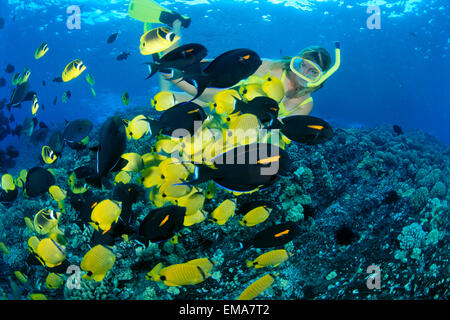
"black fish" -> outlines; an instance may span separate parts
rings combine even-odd
[[[158,60],[152,63],[146,63],[149,67],[150,74],[147,79],[153,76],[157,72],[161,70],[167,71],[180,72],[185,71],[188,67],[194,68],[195,66],[199,67],[200,61],[205,58],[207,54],[207,48],[200,44],[193,43],[189,44],[183,45],[167,53]],[[173,78],[178,78],[179,76],[174,75]]]
[[[35,167],[30,169],[27,175],[25,186],[26,194],[30,197],[35,197],[41,194],[46,193],[49,189],[49,187],[55,184],[55,179],[53,175],[47,170],[41,167]]]
[[[163,112],[159,120],[146,120],[149,121],[152,133],[156,135],[160,132],[164,135],[171,136],[176,129],[184,129],[188,131],[192,136],[194,133],[195,125],[194,121],[198,121],[202,122],[208,117],[202,107],[197,104],[193,102],[182,102]]]
[[[7,129],[5,127],[1,126],[0,127],[0,141],[4,140],[8,135]],[[3,152],[1,149],[0,151]]]
[[[278,180],[280,176],[285,176],[289,173],[291,164],[288,154],[277,146],[261,143],[254,143],[252,144],[239,146],[215,157],[211,161],[214,168],[201,164],[197,165],[197,170],[195,170],[193,179],[185,183],[190,185],[194,185],[211,180],[226,189],[237,192],[248,192],[265,188],[273,184]]]
[[[44,86],[46,86],[46,83],[44,79],[42,82],[43,87]]]
[[[60,157],[64,146],[64,139],[62,134],[60,131],[56,131],[50,136],[49,140],[48,145],[54,153]]]
[[[29,92],[29,86],[30,86],[29,82],[24,82],[24,83],[17,85],[12,91],[9,104],[8,103],[7,107],[9,111],[12,107],[20,107],[20,103],[24,101],[28,100],[29,96],[28,94]]]
[[[53,101],[53,105],[56,105],[57,101],[57,97],[56,95]]]
[[[22,135],[23,133],[24,136],[31,137],[35,128],[37,125],[38,121],[35,117],[31,118],[27,116],[25,118],[21,127],[21,130],[20,135]]]
[[[247,102],[240,100],[235,97],[235,107],[234,112],[239,111],[242,113],[248,113],[253,114],[258,117],[262,124],[267,122],[272,123],[272,121],[278,117],[279,107],[277,102],[269,97],[265,97],[261,96],[262,97],[256,97],[252,100]]]
[[[63,135],[64,140],[70,143],[78,143],[80,142],[88,136],[91,131],[93,127],[93,125],[91,121],[87,119],[77,119],[72,121],[67,124],[64,130]]]
[[[288,222],[284,223],[278,224],[263,230],[256,234],[251,240],[246,243],[247,246],[252,246],[256,248],[267,248],[278,247],[284,245],[292,240],[300,233],[300,229],[296,223],[292,222]]]
[[[139,230],[139,239],[143,241],[147,246],[149,241],[150,242],[154,243],[168,240],[174,236],[179,231],[183,228],[183,225],[186,208],[172,205],[152,210],[144,219],[141,224]]]
[[[9,157],[13,159],[18,157],[19,155],[19,151],[13,146],[11,145],[6,148],[6,153]]]
[[[48,127],[45,123],[41,121],[41,123],[40,121],[38,126],[40,127],[38,128],[48,128]]]
[[[72,196],[70,201],[75,210],[79,212],[79,217],[78,215],[77,223],[80,227],[84,224],[86,224],[91,221],[91,216],[92,210],[96,203],[101,202],[103,199],[99,196],[94,195],[91,191],[87,190],[89,191],[82,194]],[[80,199],[81,203],[77,203],[77,199]]]
[[[0,18],[0,29],[3,29],[4,27],[5,22],[4,18]]]
[[[14,137],[14,135],[18,137],[20,137],[20,134],[21,136],[23,126],[19,124],[17,125],[16,126],[14,130],[12,130],[12,134]]]
[[[40,142],[44,141],[47,137],[49,132],[49,129],[47,128],[40,128],[36,130],[35,129],[30,138],[31,143],[32,142]]]
[[[127,184],[119,183],[114,187],[112,199],[118,201],[122,203],[122,210],[119,218],[123,223],[128,224],[132,223],[133,214],[132,211],[132,205],[137,202],[139,198],[144,192],[143,188],[138,185],[129,183]]]
[[[109,44],[114,42],[116,40],[119,33],[117,32],[118,33],[111,34],[107,39],[107,43],[109,43]]]
[[[333,137],[333,131],[330,125],[322,119],[316,117],[303,115],[284,117],[281,121],[275,120],[273,125],[269,128],[276,129],[280,129],[283,134],[291,140],[308,145],[314,145],[323,143],[329,140]]]
[[[16,200],[18,195],[18,188],[14,188],[16,189],[5,192],[7,191],[0,189],[0,203],[4,204],[2,205],[7,205]],[[1,164],[0,166],[1,168]]]
[[[410,32],[409,34],[414,37],[417,37],[417,34],[414,32]]]
[[[7,100],[6,98],[2,98],[4,99],[0,100],[0,110],[2,110],[6,104]]]
[[[13,73],[15,71],[15,67],[12,65],[10,64],[9,63],[5,69],[5,72],[9,74]]]
[[[9,119],[4,115],[4,112],[1,112],[0,115],[0,126],[6,125],[5,126],[9,123]]]
[[[56,77],[52,80],[53,82],[62,83],[63,81],[61,77],[60,77]]]
[[[121,157],[125,149],[127,140],[125,128],[120,117],[116,116],[107,119],[100,128],[99,137],[99,146],[90,149],[96,152],[96,172],[94,176],[86,179],[87,182],[97,187],[101,187],[102,182],[101,178],[106,176],[111,171],[115,171],[119,170],[125,166],[127,161],[122,158]]]
[[[403,134],[402,128],[398,125],[393,125],[393,128],[394,132],[398,135],[396,136],[401,135]]]
[[[253,74],[258,69],[262,62],[258,54],[252,50],[246,49],[236,49],[225,52],[208,64],[202,72],[195,74],[187,74],[183,76],[183,79],[191,83],[196,87],[197,91],[196,95],[190,100],[194,100],[200,96],[207,87],[222,88],[227,88],[233,86],[241,80],[246,78]]]
[[[125,60],[127,59],[130,54],[131,53],[122,52],[121,54],[116,57],[116,60],[120,61]]]
[[[101,197],[100,197],[92,202],[89,202],[89,198],[93,197],[93,193],[89,188],[86,192],[77,194],[73,193],[70,191],[68,192],[68,196],[70,204],[75,211],[79,213],[85,204],[88,207],[92,206],[95,202],[98,202],[102,200]],[[88,222],[90,219],[90,211],[87,215],[86,213],[86,218],[85,222]],[[78,220],[82,220],[80,215]]]
[[[6,79],[3,77],[1,77],[0,80],[0,87],[4,87],[6,84]]]

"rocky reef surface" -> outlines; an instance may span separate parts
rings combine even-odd
[[[429,135],[419,131],[408,132],[397,136],[389,126],[368,129],[336,129],[333,139],[321,145],[308,146],[292,143],[286,148],[293,162],[293,174],[262,191],[237,196],[237,207],[251,200],[269,200],[277,206],[266,221],[254,227],[246,227],[239,224],[240,217],[236,215],[220,226],[207,220],[182,230],[177,244],[157,243],[144,247],[132,241],[118,241],[112,249],[117,261],[100,283],[82,278],[78,289],[69,289],[66,285],[54,290],[46,288],[45,282],[48,272],[41,266],[29,266],[24,262],[29,254],[27,241],[33,234],[25,227],[24,217],[31,217],[43,207],[58,209],[57,204],[47,194],[33,199],[21,196],[9,206],[0,204],[0,240],[8,247],[9,253],[0,253],[0,299],[27,299],[31,292],[40,292],[52,299],[236,299],[245,288],[256,279],[268,273],[276,275],[273,285],[256,299],[448,299],[450,284],[449,248],[450,150]],[[292,255],[286,262],[274,268],[247,268],[246,259],[252,260],[267,250],[240,247],[239,243],[272,224],[286,221],[297,222],[301,230],[299,236],[284,246]],[[146,280],[145,275],[160,261],[166,266],[205,256],[215,263],[210,277],[198,285],[169,287],[160,282]],[[66,248],[67,259],[74,265],[79,265],[85,253],[90,249],[89,240],[94,228],[87,226],[82,229],[74,223],[77,218],[74,210],[66,203],[66,212],[61,215],[59,226],[68,240]],[[68,172],[89,159],[89,150],[77,152],[65,149],[63,157],[51,166],[59,186],[67,188]],[[226,198],[235,197],[219,188],[214,198],[205,202],[204,210],[209,213]],[[152,150],[149,139],[131,142],[126,150],[142,154]],[[148,201],[141,201],[132,207],[140,222],[153,207]],[[23,285],[14,277],[14,271],[20,271],[29,278]],[[378,277],[379,289],[369,286],[376,282],[374,277]],[[110,189],[98,192],[109,198]],[[70,275],[62,274],[66,281]]]

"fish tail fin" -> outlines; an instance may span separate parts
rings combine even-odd
[[[197,185],[204,182],[214,179],[215,175],[215,170],[203,164],[199,164],[195,166],[195,167],[192,179],[188,181],[185,183],[191,186]]]
[[[102,189],[102,180],[100,176],[93,176],[95,177],[90,177],[85,179],[86,183],[93,186],[94,187],[100,189]]]
[[[235,102],[234,103],[234,112],[241,111],[243,111],[243,107],[245,107],[246,103],[242,100],[234,96],[231,97],[233,97]]]
[[[196,74],[198,75],[194,75],[186,77],[186,76],[181,79],[187,81],[190,83],[196,88],[197,92],[195,96],[188,102],[190,102],[196,99],[200,96],[201,96],[205,89],[206,89],[210,82],[208,77],[202,74]]]
[[[283,124],[282,120],[274,118],[271,122],[267,129],[283,129],[284,127],[284,122]]]
[[[247,267],[252,267],[254,265],[252,261],[248,260],[246,260],[246,263]]]
[[[160,70],[160,66],[159,63],[147,62],[148,63],[144,63],[148,66],[149,74],[145,79],[146,80],[150,78],[156,73]]]
[[[150,118],[146,117],[148,118],[142,120],[149,122],[148,123],[150,128],[149,129],[151,135],[153,136],[157,136],[162,129],[163,129],[164,125],[163,123],[157,120]]]

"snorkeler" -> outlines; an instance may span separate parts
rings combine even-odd
[[[327,50],[321,47],[313,46],[304,49],[296,56],[274,60],[262,59],[262,63],[256,71],[249,77],[232,86],[233,89],[241,90],[249,86],[261,92],[263,84],[267,79],[267,75],[280,79],[283,85],[284,96],[279,103],[279,118],[297,115],[308,115],[313,107],[312,93],[322,88],[324,83],[340,66],[340,45],[336,42],[335,53],[335,62],[332,67],[332,57]],[[182,29],[190,25],[191,19],[169,10],[150,0],[131,0],[129,7],[129,16],[145,23],[144,31],[151,30],[151,23],[162,23],[172,27],[174,33],[181,38]],[[159,72],[160,91],[170,91],[171,83],[183,91],[174,93],[177,102],[190,101],[197,93],[197,89],[191,82],[179,79],[171,79],[172,75]],[[209,87],[195,101],[198,105],[205,106],[224,88],[215,88]],[[175,49],[181,45],[181,40],[174,43],[170,48],[153,56],[154,61],[158,61],[165,54]],[[213,60],[204,59],[201,64],[206,64]]]
[[[255,85],[260,92],[264,90],[259,89],[267,79],[267,73],[272,77],[280,79],[284,87],[284,96],[279,105],[279,118],[297,115],[307,115],[311,112],[313,105],[312,93],[323,87],[324,82],[340,67],[340,45],[336,42],[335,49],[335,62],[333,67],[331,57],[327,50],[321,47],[313,46],[307,48],[301,51],[298,56],[292,57],[287,57],[277,60],[262,59],[262,63],[254,74],[232,87],[238,90],[244,86]],[[174,92],[177,102],[190,100],[195,95],[197,91],[196,87],[187,81],[180,81],[180,79],[170,79],[169,81],[185,92]],[[213,96],[224,89],[207,88],[195,102],[204,107],[209,101],[213,101]],[[165,79],[169,79],[171,75],[169,74],[160,73]]]

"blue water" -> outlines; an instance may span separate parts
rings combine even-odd
[[[213,58],[225,51],[241,47],[253,49],[262,57],[274,59],[287,55],[294,55],[306,46],[321,45],[332,53],[335,40],[342,42],[342,63],[338,72],[328,80],[323,89],[313,94],[316,104],[311,114],[326,119],[335,126],[347,127],[372,126],[383,124],[399,124],[405,132],[418,128],[432,134],[446,144],[450,145],[449,114],[450,28],[448,23],[450,14],[449,2],[445,0],[427,1],[401,1],[388,5],[378,0],[381,11],[381,29],[368,30],[366,22],[370,15],[366,13],[367,3],[352,1],[272,1],[204,1],[165,1],[166,6],[192,18],[192,25],[183,32],[183,43],[200,42],[209,49],[208,57]],[[108,115],[125,108],[119,99],[125,89],[129,92],[132,106],[149,106],[151,97],[158,91],[156,77],[145,81],[147,71],[143,63],[151,59],[147,56],[141,56],[138,46],[143,24],[127,16],[128,1],[79,1],[82,15],[81,30],[68,30],[66,9],[73,1],[1,1],[0,16],[5,18],[5,26],[0,32],[0,39],[3,49],[0,54],[0,77],[6,77],[7,86],[0,89],[0,98],[9,97],[12,88],[9,75],[2,71],[8,63],[14,65],[17,72],[28,66],[31,70],[30,82],[45,110],[39,110],[38,119],[61,127],[65,121],[87,116],[95,123],[101,123]],[[66,64],[76,58],[81,58],[95,79],[96,99],[92,96],[84,76],[65,84],[53,83],[52,79],[60,75]],[[43,42],[47,42],[51,49],[43,59],[35,60],[33,56],[35,49]],[[14,109],[14,115],[19,123],[30,113],[30,106],[24,102],[23,109]],[[72,97],[67,104],[61,104],[60,98],[65,90],[72,91]],[[107,37],[114,32],[120,32],[118,39],[112,44],[106,44]],[[132,55],[125,62],[114,59],[124,50]],[[18,143],[17,139],[9,137],[0,143],[3,147],[9,143]],[[52,100],[58,95],[58,105],[52,106]],[[42,87],[42,80],[46,80],[46,86]]]
[[[295,166],[292,176],[283,179],[273,188],[239,196],[238,207],[251,200],[268,200],[278,207],[268,222],[297,221],[303,233],[289,245],[293,250],[292,264],[277,267],[278,283],[263,299],[448,299],[448,267],[449,151],[416,130],[433,135],[448,148],[450,144],[449,116],[450,50],[449,0],[405,0],[387,3],[382,0],[363,2],[343,0],[226,0],[167,0],[162,5],[192,18],[191,26],[183,31],[183,43],[200,43],[208,48],[208,58],[214,58],[231,49],[246,48],[254,50],[263,58],[275,59],[296,54],[306,47],[314,45],[325,47],[334,59],[334,42],[341,42],[342,60],[339,70],[315,93],[312,114],[329,122],[333,128],[365,128],[361,130],[335,130],[335,138],[327,143],[313,147],[294,142],[286,149]],[[51,131],[64,128],[66,121],[88,117],[97,128],[109,117],[118,112],[130,119],[142,112],[141,106],[151,112],[150,100],[159,91],[157,77],[145,80],[149,72],[145,64],[152,57],[140,55],[139,42],[143,29],[142,23],[128,17],[128,1],[69,0],[0,0],[0,16],[5,22],[0,32],[0,78],[6,78],[6,86],[0,88],[0,99],[9,100],[12,88],[11,76],[27,67],[32,71],[29,81],[39,100],[38,120],[47,124]],[[178,247],[165,246],[138,254],[139,244],[116,239],[116,264],[108,279],[79,291],[70,289],[48,290],[44,288],[44,269],[24,260],[30,253],[26,242],[34,232],[25,231],[23,217],[32,217],[43,208],[62,209],[45,193],[36,197],[26,196],[26,190],[17,186],[17,199],[0,208],[0,239],[10,250],[9,254],[0,253],[0,296],[17,298],[11,285],[12,271],[19,270],[31,277],[26,285],[20,286],[19,298],[28,298],[30,292],[42,291],[52,299],[92,298],[96,290],[96,299],[233,299],[264,270],[251,270],[245,266],[245,259],[255,257],[253,247],[237,252],[232,246],[266,227],[267,223],[245,230],[237,224],[238,214],[226,226],[212,224],[211,219],[181,235]],[[204,255],[219,262],[215,274],[204,287],[170,290],[142,279],[158,261],[173,264]],[[76,209],[70,193],[60,226],[68,240],[66,261],[78,265],[91,243],[86,241],[88,234],[74,225],[82,218]],[[0,153],[11,144],[21,152],[14,166],[4,167],[0,157],[0,176],[7,172],[16,178],[20,170],[40,166],[41,148],[48,140],[36,142],[10,135],[0,142]],[[75,167],[88,165],[88,150],[75,153],[66,145],[63,157],[50,166],[60,187],[69,192],[68,175]],[[54,83],[53,79],[60,76],[65,66],[74,59],[81,59],[88,68],[81,76],[67,83]],[[143,216],[150,213],[156,204],[148,194],[160,189],[159,185],[151,189],[145,188],[145,201],[135,204],[132,228],[138,228]],[[373,292],[365,289],[368,265],[382,266],[382,290]],[[68,30],[66,7],[78,3],[82,12],[81,30]],[[235,197],[217,186],[217,192],[204,206],[208,215],[226,198]],[[379,29],[368,29],[368,5],[378,5],[381,11]],[[11,111],[17,121],[9,124],[12,129],[31,114],[31,102],[24,102],[22,108]],[[132,141],[127,152],[150,152],[149,139],[143,143]],[[51,50],[42,58],[35,61],[34,51],[45,41]],[[106,184],[103,190],[91,188],[96,198],[112,197],[114,193]],[[87,72],[95,78],[95,98],[85,78]],[[343,227],[351,231],[340,244],[336,236]],[[130,94],[130,106],[124,106],[120,98],[125,90]],[[69,89],[73,97],[65,104],[61,103],[62,93]],[[402,126],[405,135],[396,135],[391,128],[395,124]],[[133,173],[133,182],[139,182],[149,172]],[[108,45],[107,38],[116,31],[120,33],[116,41]],[[123,51],[131,54],[125,62],[115,60]],[[14,74],[4,73],[7,64],[15,65]],[[4,108],[0,113],[9,118],[11,114]]]

